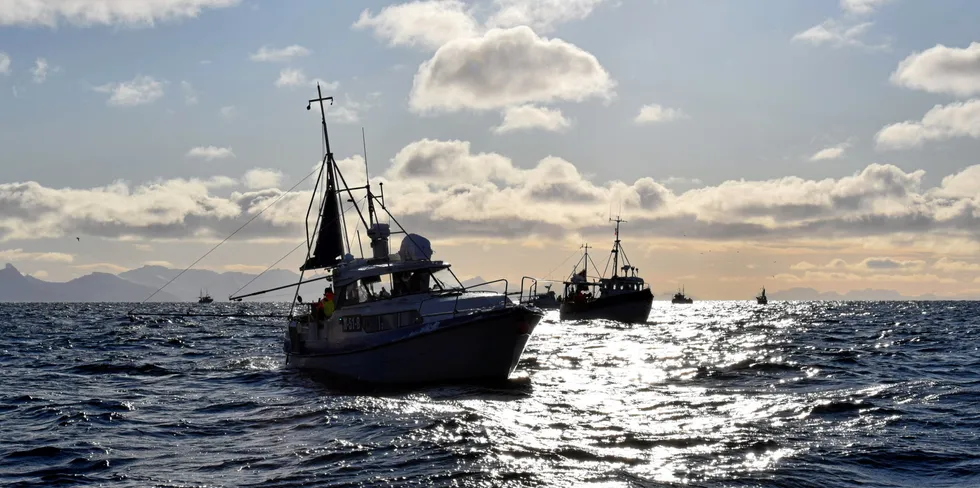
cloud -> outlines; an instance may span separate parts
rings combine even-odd
[[[892,0],[841,0],[840,3],[841,9],[849,13],[861,15],[868,14],[873,12],[883,5],[890,2]]]
[[[844,155],[845,150],[849,147],[849,143],[843,143],[838,145],[820,150],[808,159],[811,161],[817,161],[839,159]]]
[[[157,80],[149,76],[137,75],[133,80],[124,82],[110,83],[94,88],[95,91],[110,94],[107,104],[111,106],[128,107],[153,103],[164,95],[164,86],[165,82]]]
[[[203,159],[207,161],[211,161],[220,159],[235,158],[236,156],[230,147],[218,147],[211,145],[213,146],[203,146],[195,147],[189,150],[186,155],[186,157]]]
[[[919,147],[930,141],[942,141],[957,137],[965,137],[980,138],[980,99],[973,99],[965,102],[955,102],[944,106],[937,105],[927,112],[920,121],[907,121],[886,126],[877,133],[875,137],[877,149],[905,149]]]
[[[948,272],[971,272],[971,273],[980,271],[980,263],[973,263],[953,260],[946,257],[942,257],[935,262],[932,267],[938,270]]]
[[[162,261],[159,260],[155,261],[146,261],[142,264],[145,266],[151,266],[171,268],[173,267],[173,264],[167,261]]]
[[[446,141],[424,139],[405,146],[395,155],[388,173],[392,179],[418,179],[434,184],[443,181],[450,183],[463,183],[478,184],[484,182],[516,182],[518,177],[518,171],[507,158],[497,154],[489,153],[472,154],[469,142],[456,140]]]
[[[6,75],[10,75],[11,58],[7,53],[0,51],[0,74]]]
[[[5,262],[41,262],[64,263],[69,263],[73,262],[74,257],[69,254],[57,252],[26,252],[19,248],[15,249],[0,250],[0,263]]]
[[[35,66],[31,70],[33,81],[38,84],[44,83],[47,77],[49,66],[48,62],[43,58],[37,58],[35,61]]]
[[[110,263],[90,263],[92,264],[76,265],[71,267],[82,271],[95,272],[105,272],[115,274],[121,273],[127,271],[129,268]]]
[[[663,107],[657,104],[643,105],[634,120],[637,124],[668,122],[682,119],[688,117],[681,110],[677,109]]]
[[[310,54],[310,50],[300,45],[291,45],[286,47],[278,49],[267,46],[262,46],[257,52],[250,54],[250,60],[258,62],[281,62],[288,61],[295,57],[302,57]]]
[[[558,101],[580,101],[593,97],[609,99],[613,94],[614,82],[592,54],[562,40],[541,38],[528,27],[522,26],[509,29],[492,29],[481,37],[458,39],[449,42],[438,49],[431,59],[422,64],[415,76],[410,97],[410,107],[416,111],[456,111],[465,109],[482,110],[497,109],[534,102],[543,103]]]
[[[390,168],[374,173],[372,182],[384,182],[387,206],[409,229],[439,238],[490,238],[501,240],[565,239],[607,232],[607,208],[621,205],[637,239],[685,237],[686,241],[759,242],[805,241],[819,235],[821,245],[836,242],[920,242],[941,235],[943,240],[980,244],[980,204],[980,164],[946,177],[939,186],[923,187],[924,170],[907,172],[892,165],[873,164],[848,176],[817,180],[793,177],[758,180],[737,180],[676,192],[649,176],[631,181],[595,181],[580,172],[572,162],[550,156],[521,167],[505,155],[477,150],[467,141],[421,139],[405,146],[392,158]],[[223,237],[283,193],[271,178],[266,182],[252,173],[250,189],[227,193],[231,178],[165,180],[136,185],[120,182],[97,188],[49,188],[34,182],[0,184],[0,241],[83,234],[118,239],[165,239],[212,240]],[[292,240],[302,236],[309,192],[289,194],[238,235],[243,239]],[[919,266],[915,261],[885,256],[833,269],[808,269],[862,275],[889,270],[890,274],[908,273]],[[338,162],[349,182],[359,184],[363,179],[363,159],[352,157]]]
[[[286,87],[315,86],[318,84],[325,90],[336,90],[340,84],[336,82],[327,82],[318,78],[312,79],[308,79],[303,71],[299,69],[287,68],[280,71],[279,77],[274,85],[281,88]]]
[[[222,265],[222,270],[230,272],[250,273],[255,274],[260,273],[266,270],[267,266],[256,265],[234,264]]]
[[[504,111],[502,123],[498,126],[493,128],[493,132],[500,134],[522,130],[539,129],[554,132],[560,132],[569,128],[571,124],[558,109],[552,109],[530,105],[520,105],[522,106],[509,107]]]
[[[828,45],[835,47],[844,47],[848,46],[872,49],[884,49],[888,44],[870,45],[860,39],[872,26],[872,22],[849,23],[833,19],[827,19],[822,23],[794,35],[791,41],[804,42],[817,46]]]
[[[963,97],[980,94],[980,43],[974,41],[966,48],[949,48],[941,44],[921,52],[913,53],[900,62],[895,72],[891,75],[890,80],[893,84],[934,93],[950,94]]]
[[[976,197],[980,191],[980,165],[975,165],[966,168],[959,173],[943,177],[940,187],[933,190],[935,195],[947,198],[967,198]]]
[[[215,9],[228,7],[238,4],[240,0],[128,0],[124,1],[112,0],[16,0],[0,3],[0,25],[41,26],[54,27],[64,22],[78,26],[108,25],[143,26],[152,26],[158,21],[168,21],[196,17],[205,9]]]
[[[225,106],[220,108],[219,112],[222,117],[226,119],[230,119],[234,117],[236,113],[236,106]]]
[[[357,21],[352,25],[356,29],[373,29],[375,37],[387,42],[389,46],[401,46],[418,47],[434,50],[451,41],[462,38],[474,37],[480,32],[476,22],[470,14],[466,12],[464,3],[456,0],[431,0],[414,2],[384,7],[376,16],[369,10],[364,10]]]
[[[198,103],[198,97],[197,93],[193,87],[189,82],[185,81],[181,81],[181,87],[183,91],[184,95],[185,105],[194,105]]]
[[[256,168],[246,172],[242,180],[247,189],[257,189],[279,188],[283,175],[280,171],[269,169]]]
[[[927,266],[924,260],[903,260],[886,257],[870,257],[855,263],[850,263],[843,259],[834,259],[824,265],[815,265],[805,261],[792,265],[791,270],[808,272],[816,270],[857,273],[900,272],[919,272]]]
[[[489,27],[505,28],[526,25],[538,32],[546,33],[551,31],[558,24],[587,18],[597,6],[606,0],[495,0],[494,4],[499,10],[486,22]]]
[[[290,68],[281,70],[279,77],[275,83],[276,87],[293,87],[307,85],[309,82],[302,70]]]

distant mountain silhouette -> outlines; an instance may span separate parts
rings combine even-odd
[[[29,276],[22,275],[14,266],[8,264],[0,272],[0,302],[135,302],[142,301],[156,289],[132,283],[117,276],[105,273],[94,273],[63,283],[48,282]],[[162,291],[152,301],[177,301],[177,297]]]
[[[208,270],[200,270],[190,269],[164,289],[174,295],[181,301],[192,301],[197,299],[202,290],[206,290],[216,301],[226,300],[230,295],[241,290],[240,294],[244,294],[296,283],[299,277],[297,273],[281,269],[271,270],[249,284],[257,274],[237,272],[226,272],[220,273]],[[180,270],[159,266],[143,266],[143,267],[120,273],[119,277],[133,283],[145,286],[156,290],[179,274]],[[295,288],[290,288],[254,298],[260,301],[291,301]],[[321,297],[325,284],[320,282],[302,286],[301,294],[310,298]],[[304,279],[315,278],[314,274],[306,273]],[[247,284],[246,289],[241,288]]]

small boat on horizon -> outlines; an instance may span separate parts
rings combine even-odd
[[[568,281],[564,282],[564,290],[559,308],[561,321],[571,320],[605,319],[628,323],[640,323],[648,321],[654,296],[642,278],[638,276],[638,269],[630,264],[622,248],[619,233],[620,223],[625,222],[617,217],[616,222],[614,246],[612,252],[613,275],[609,278],[600,278],[596,281],[589,281],[587,274],[588,267],[591,262],[586,244],[583,258],[572,268],[576,271],[581,263],[583,267],[581,271],[573,272]],[[622,254],[623,266],[619,266],[620,253]]]
[[[671,301],[671,303],[676,304],[693,304],[693,298],[686,296],[684,288],[683,287],[676,292]]]
[[[765,289],[763,286],[761,293],[761,294],[756,297],[757,303],[757,304],[764,305],[768,303],[768,298],[767,298]]]
[[[543,310],[555,310],[560,308],[560,302],[556,294],[552,289],[552,284],[546,284],[544,293],[536,293],[536,287],[534,284],[535,289],[531,291],[530,296],[523,301],[524,304],[536,307]]]
[[[214,300],[209,294],[206,289],[202,289],[199,295],[198,303],[201,304],[208,304],[213,302]]]

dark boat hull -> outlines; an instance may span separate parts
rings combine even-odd
[[[405,384],[473,380],[505,380],[515,369],[532,332],[542,317],[542,313],[523,307],[512,307],[499,311],[462,316],[445,320],[431,327],[424,327],[420,332],[398,340],[361,349],[334,352],[309,350],[287,353],[287,366],[361,382],[383,384]]]
[[[648,321],[654,296],[649,288],[631,293],[626,293],[609,297],[601,297],[591,302],[579,303],[568,301],[562,301],[560,308],[560,320],[582,320],[603,319],[629,323],[639,323]]]
[[[693,304],[693,299],[672,299],[671,303],[676,304]]]

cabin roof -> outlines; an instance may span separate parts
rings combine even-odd
[[[359,265],[355,267],[335,268],[333,278],[335,285],[340,286],[346,285],[366,277],[378,276],[391,273],[414,271],[422,269],[430,269],[435,270],[448,269],[450,265],[441,261],[432,261],[415,260],[411,261],[391,261],[380,263]]]

